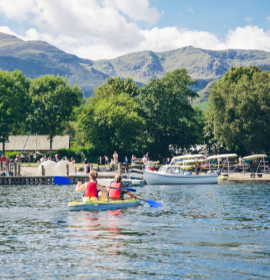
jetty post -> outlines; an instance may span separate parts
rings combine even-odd
[[[17,166],[15,162],[13,166],[14,176],[17,177]]]
[[[122,163],[118,163],[118,168],[117,173],[118,175],[122,175]]]
[[[45,174],[45,170],[44,165],[41,165],[42,171],[42,175],[44,178]]]

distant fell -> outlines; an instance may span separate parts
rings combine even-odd
[[[11,71],[18,69],[22,71],[27,77],[34,78],[47,74],[62,75],[67,75],[71,84],[77,84],[83,89],[86,98],[93,93],[94,88],[102,84],[107,77],[121,76],[121,78],[132,77],[135,82],[142,83],[146,83],[153,78],[160,78],[167,72],[172,71],[178,68],[187,68],[192,78],[197,79],[197,85],[192,86],[192,89],[198,92],[200,97],[196,102],[207,102],[210,89],[213,84],[222,78],[223,74],[230,69],[230,66],[244,66],[255,65],[259,67],[263,70],[270,70],[270,52],[254,50],[237,50],[231,49],[219,51],[215,51],[195,48],[191,46],[186,47],[164,52],[159,52],[145,51],[124,55],[114,59],[93,61],[88,59],[83,59],[65,52],[43,41],[24,41],[14,36],[2,33],[0,33],[0,69]]]

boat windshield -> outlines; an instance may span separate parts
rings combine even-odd
[[[175,173],[180,173],[180,167],[164,167],[166,168],[163,167],[162,171],[168,173],[177,174]]]

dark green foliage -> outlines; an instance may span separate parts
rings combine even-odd
[[[70,87],[67,77],[63,77],[50,75],[46,75],[32,81],[29,91],[29,95],[32,101],[32,105],[27,119],[31,125],[33,133],[41,133],[49,135],[50,140],[50,144],[52,147],[52,141],[54,136],[62,134],[66,127],[66,122],[69,121],[75,107],[78,107],[82,101],[82,93],[80,89],[77,85]]]
[[[208,136],[214,135],[214,139],[218,139],[228,150],[238,151],[242,154],[249,154],[252,152],[258,153],[270,151],[270,71],[260,72],[260,68],[253,66],[248,67],[232,67],[230,71],[224,75],[222,80],[215,85],[211,91],[210,98],[210,107],[206,113]]]
[[[24,126],[24,120],[28,112],[27,109],[31,103],[28,96],[28,92],[30,84],[30,80],[25,77],[20,71],[16,70],[10,74],[7,72],[0,72],[0,137],[7,137],[12,134],[15,135],[20,133],[20,129]]]
[[[91,143],[96,149],[112,155],[115,150],[119,151],[122,150],[123,152],[128,153],[137,149],[139,144],[140,138],[143,132],[144,120],[139,114],[140,109],[139,106],[132,97],[125,93],[118,92],[118,94],[114,93],[107,98],[99,99],[93,99],[91,103],[86,106],[79,118],[79,130],[81,131],[83,139],[87,142]]]
[[[122,78],[118,77],[113,78],[111,77],[106,79],[105,83],[95,89],[95,96],[96,100],[102,99],[110,96],[116,94],[123,93],[127,93],[129,96],[134,97],[138,95],[138,90],[139,86],[133,82],[134,81],[130,78],[120,79]]]
[[[201,140],[200,133],[202,131],[203,121],[202,113],[198,109],[194,110],[191,105],[191,100],[198,96],[196,93],[190,90],[189,86],[195,83],[188,74],[186,69],[178,69],[166,74],[162,79],[153,79],[140,90],[139,101],[143,111],[143,115],[146,121],[146,130],[144,138],[144,149],[150,151],[152,155],[155,159],[169,156],[169,146],[172,145],[174,149],[188,149],[193,145],[197,144]]]

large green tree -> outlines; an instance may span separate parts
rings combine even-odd
[[[110,96],[114,94],[127,93],[129,96],[134,97],[138,95],[139,93],[138,91],[139,87],[136,83],[135,84],[131,78],[128,78],[122,79],[119,77],[111,77],[106,79],[105,83],[104,83],[100,86],[96,88],[95,89],[95,100],[97,100],[105,98]]]
[[[23,75],[21,71],[16,70],[10,73],[6,72],[0,72],[0,137],[3,142],[3,154],[5,149],[5,141],[2,139],[7,139],[10,134],[18,134],[22,130],[25,125],[25,120],[28,110],[30,103],[28,96],[28,93],[30,84],[30,80]]]
[[[165,73],[165,76],[160,79],[151,79],[148,84],[143,87],[140,92],[139,100],[147,126],[145,136],[145,144],[144,148],[151,151],[155,158],[168,157],[169,147],[171,145],[176,149],[188,149],[200,141],[199,136],[202,130],[202,121],[203,117],[199,110],[194,110],[191,104],[192,99],[199,96],[188,87],[196,82],[191,79],[186,69],[177,69],[172,72]]]
[[[31,112],[28,116],[28,121],[30,122],[34,132],[39,133],[44,133],[48,135],[50,140],[50,152],[52,157],[52,147],[53,137],[57,135],[62,134],[66,127],[66,123],[70,120],[74,108],[80,106],[83,96],[81,89],[75,84],[72,88],[68,81],[67,77],[63,77],[51,75],[44,75],[32,81],[30,86],[29,95],[32,100]]]
[[[253,152],[257,153],[265,151],[266,152],[270,151],[270,71],[261,72],[259,68],[255,66],[245,67],[241,66],[239,67],[232,67],[212,89],[210,93],[209,103],[210,107],[206,113],[206,117],[208,124],[208,128],[212,126],[214,138],[220,141],[228,150],[235,151],[242,153],[249,153]]]
[[[82,113],[79,117],[79,127],[85,141],[92,143],[95,148],[100,151],[104,151],[106,153],[112,154],[114,150],[120,151],[123,153],[128,153],[138,148],[138,143],[142,134],[144,122],[143,118],[139,115],[140,107],[130,95],[126,93],[119,93],[117,94],[113,94],[106,98],[100,99],[95,101],[94,106],[91,103],[85,107]]]

